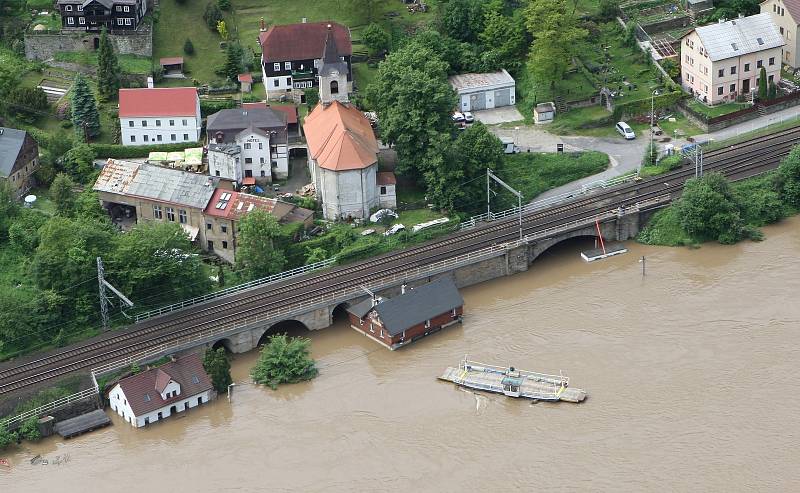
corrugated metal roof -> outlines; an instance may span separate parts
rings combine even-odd
[[[95,191],[145,198],[162,202],[167,202],[201,209],[205,208],[214,192],[214,186],[213,179],[209,176],[161,167],[147,164],[113,160],[109,160],[101,172],[93,187]]]
[[[449,77],[449,81],[452,87],[457,91],[476,89],[515,84],[513,77],[503,68],[501,71],[488,73],[470,73],[453,75]]]
[[[769,13],[762,13],[752,16],[734,19],[724,22],[699,27],[695,29],[703,45],[712,61],[717,61],[783,46],[785,43]]]

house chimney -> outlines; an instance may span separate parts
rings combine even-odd
[[[330,31],[332,29],[332,25],[331,24],[327,24],[327,29]]]
[[[301,21],[303,24],[307,23],[307,19],[308,18],[304,17],[301,20]]]
[[[261,17],[259,22],[259,26],[260,32],[265,32],[266,30],[266,26],[265,21],[263,17]]]
[[[401,295],[404,295],[406,293],[406,289],[407,287],[406,283],[403,283],[401,286]]]

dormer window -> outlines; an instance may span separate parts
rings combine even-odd
[[[72,5],[66,5],[65,7],[65,11],[72,11]]]
[[[151,398],[149,394],[145,394],[143,398],[144,402],[150,402],[151,400]]]
[[[193,375],[191,379],[191,380],[193,384],[199,384],[199,378],[195,375]]]
[[[83,11],[83,7],[82,5],[78,5],[77,7],[77,11]]]

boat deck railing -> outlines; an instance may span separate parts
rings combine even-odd
[[[568,388],[570,378],[562,374],[556,375],[528,371],[515,368],[513,373],[531,380],[550,383]],[[480,371],[510,375],[512,374],[510,368],[487,364],[470,360],[465,356],[459,366],[464,370]]]

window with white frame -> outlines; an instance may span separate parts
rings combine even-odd
[[[187,221],[187,214],[186,210],[181,209],[180,211],[179,209],[179,221],[181,224],[185,224]]]
[[[284,63],[284,69],[286,70],[290,70],[292,69],[292,65],[290,61],[288,61]]]
[[[66,5],[65,7],[65,11],[72,11],[72,5]]]
[[[158,219],[162,219],[163,218],[162,209],[160,205],[153,205],[153,214],[154,218]]]
[[[83,7],[82,5],[78,5],[77,7],[77,11],[79,11],[79,12],[83,11]]]
[[[74,18],[72,17],[67,17],[67,24],[70,25],[74,25]]]
[[[125,25],[129,25],[128,26],[132,25],[132,19],[128,18],[125,18]]]
[[[244,149],[248,150],[251,149],[251,143],[248,142],[244,144]]]
[[[276,71],[280,71],[280,63],[277,63],[277,62],[273,64],[273,70]]]
[[[125,13],[130,12],[130,7],[128,6],[124,6],[123,9]]]
[[[122,18],[118,18],[116,19],[117,21],[117,25],[123,25],[124,21]]]
[[[166,210],[166,215],[168,220],[173,222],[175,221],[175,217],[174,210],[172,207],[167,207]]]
[[[85,19],[84,17],[80,17],[78,18],[79,24],[80,25],[85,25]]]
[[[122,6],[118,5],[117,7],[116,5],[116,10],[117,12],[121,12],[122,10]]]

